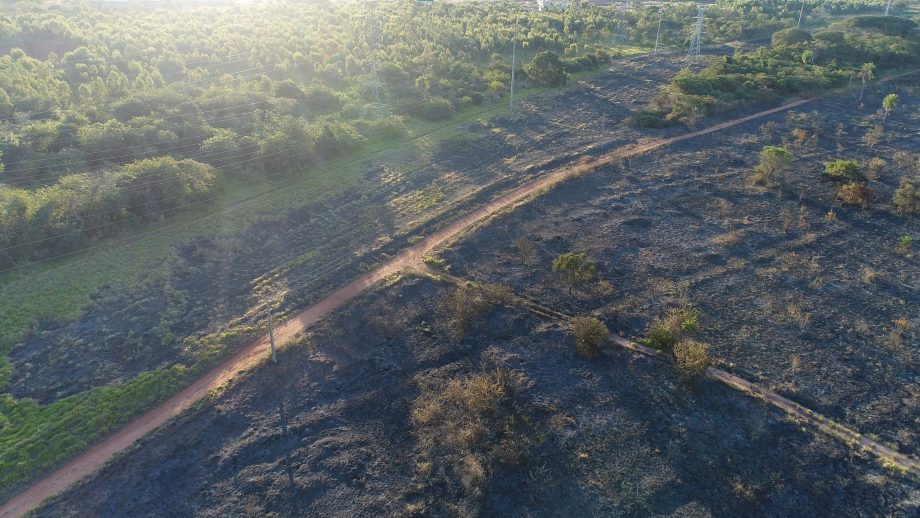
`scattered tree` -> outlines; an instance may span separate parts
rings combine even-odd
[[[562,254],[553,261],[552,267],[553,271],[560,275],[563,280],[568,287],[568,291],[571,296],[574,287],[591,280],[596,272],[596,267],[594,263],[588,259],[587,254],[581,253],[568,252]]]
[[[859,68],[858,77],[862,80],[862,85],[858,101],[858,104],[861,104],[864,92],[867,82],[872,80],[874,77],[874,72],[876,68],[874,64],[870,62],[871,63],[865,63]]]
[[[765,146],[760,153],[760,162],[756,168],[752,180],[754,184],[769,187],[775,186],[777,182],[777,177],[784,176],[791,162],[792,155],[782,147],[772,146]]]
[[[514,247],[520,261],[521,265],[525,265],[534,259],[536,247],[533,242],[529,239],[521,237],[514,240],[513,243]]]
[[[888,115],[896,108],[899,103],[899,98],[897,94],[892,93],[886,96],[883,100],[882,105],[884,113],[883,120],[886,120]]]

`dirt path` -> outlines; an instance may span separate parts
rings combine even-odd
[[[283,342],[356,297],[373,284],[408,267],[420,267],[425,254],[434,248],[460,235],[482,220],[488,218],[568,179],[615,162],[623,158],[642,154],[678,142],[714,132],[805,104],[814,99],[804,99],[672,138],[652,140],[623,147],[604,155],[555,170],[510,191],[443,228],[409,248],[378,268],[355,279],[288,320],[276,329],[276,342]],[[46,499],[63,491],[72,484],[98,470],[114,455],[124,450],[145,435],[181,413],[244,370],[250,368],[266,359],[269,350],[268,337],[263,336],[246,345],[238,352],[163,403],[132,421],[128,425],[15,496],[0,508],[0,517],[20,517]]]

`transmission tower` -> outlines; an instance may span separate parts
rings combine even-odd
[[[700,56],[701,48],[701,44],[702,24],[706,7],[703,5],[698,5],[698,13],[695,19],[695,28],[694,35],[689,48],[687,56],[692,60]]]
[[[370,90],[373,101],[365,104],[364,109],[365,115],[376,119],[389,115],[390,104],[381,98],[381,91],[386,95],[385,86],[380,79],[378,74],[379,60],[377,49],[377,43],[380,31],[380,24],[375,14],[372,9],[370,12],[366,12],[365,19],[365,29],[367,33],[368,45],[368,54],[370,58],[370,71],[360,82],[364,87]],[[364,8],[367,9],[367,3]]]
[[[891,0],[888,0],[887,4],[886,5],[885,15],[888,16],[891,5]]]
[[[659,17],[657,30],[654,50],[653,54],[657,54],[658,52],[660,37],[660,33],[663,15],[663,5],[659,13]]]
[[[798,16],[798,20],[796,28],[800,29],[803,14],[805,3],[803,0],[801,7],[800,8],[800,12]]]

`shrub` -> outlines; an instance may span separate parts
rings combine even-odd
[[[690,340],[686,340],[679,343],[674,346],[674,354],[677,366],[682,376],[690,380],[696,380],[703,377],[707,369],[712,363],[708,346],[702,343]]]
[[[699,319],[699,312],[693,308],[685,308],[670,310],[666,317],[657,319],[650,325],[645,339],[640,342],[646,345],[665,352],[671,352],[675,346],[685,334],[697,332],[700,326]]]
[[[867,207],[874,197],[874,191],[864,183],[858,182],[851,182],[841,186],[838,190],[837,197],[842,203],[850,205],[858,205],[862,207]]]
[[[916,214],[920,213],[920,178],[913,179],[903,178],[899,186],[894,192],[892,199],[893,205],[896,211],[902,214]]]
[[[864,181],[868,178],[862,173],[859,163],[853,160],[838,160],[824,164],[825,168],[823,172],[823,176],[839,181]]]
[[[885,160],[878,157],[874,157],[869,159],[866,165],[868,172],[867,176],[873,180],[877,180],[881,176],[888,164]]]
[[[597,318],[588,316],[573,318],[571,322],[571,331],[576,340],[576,350],[583,356],[587,358],[595,358],[601,355],[603,347],[607,344],[609,337],[609,331],[605,324]]]
[[[769,187],[776,185],[777,176],[781,176],[788,170],[792,156],[787,150],[781,147],[771,146],[765,146],[760,153],[760,161],[755,170],[752,180],[754,184]]]
[[[814,39],[808,31],[793,28],[781,30],[773,33],[771,40],[771,46],[774,47],[793,45],[800,43],[812,41]]]
[[[493,303],[479,287],[471,283],[466,283],[451,290],[442,296],[439,302],[439,309],[448,319],[447,326],[450,336],[457,341],[462,341],[471,327],[492,309]]]

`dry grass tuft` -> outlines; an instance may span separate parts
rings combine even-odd
[[[528,463],[532,441],[528,433],[530,425],[530,410],[522,396],[531,384],[524,374],[505,368],[498,368],[491,372],[455,378],[445,381],[416,377],[421,392],[413,405],[410,416],[414,434],[418,441],[422,459],[417,461],[420,477],[429,478],[433,472],[453,475],[448,482],[456,485],[465,495],[464,509],[467,514],[476,515],[481,510],[486,484],[495,464],[522,465]]]
[[[707,368],[711,365],[712,361],[709,351],[709,347],[705,344],[691,340],[684,340],[674,346],[674,354],[677,366],[683,378],[693,381],[702,378],[705,374]]]

